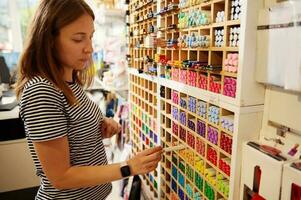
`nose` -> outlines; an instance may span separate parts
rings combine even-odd
[[[84,49],[84,53],[91,54],[93,51],[92,41],[88,41],[87,44]]]

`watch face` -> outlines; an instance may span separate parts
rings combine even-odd
[[[121,173],[123,177],[126,177],[131,175],[130,169],[129,166],[125,166],[121,167]]]

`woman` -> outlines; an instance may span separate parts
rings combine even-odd
[[[34,17],[27,42],[19,64],[19,77],[16,90],[17,95],[20,99],[20,113],[24,123],[30,151],[36,167],[37,173],[41,180],[41,185],[35,199],[105,199],[111,190],[111,182],[131,175],[144,174],[154,170],[161,158],[162,148],[158,147],[145,150],[136,155],[125,163],[118,163],[108,165],[102,139],[110,137],[121,130],[119,126],[113,119],[104,118],[97,105],[87,98],[81,86],[91,84],[88,67],[93,49],[91,40],[94,30],[93,22],[94,14],[84,0],[41,0]]]

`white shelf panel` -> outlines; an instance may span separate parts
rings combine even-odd
[[[131,74],[137,76],[141,78],[143,78],[150,81],[157,82],[158,79],[157,76],[150,75],[143,73],[138,73],[138,70],[133,68],[129,68],[128,70],[129,74]]]
[[[159,84],[172,89],[189,95],[202,100],[205,101],[209,102],[216,105],[219,105],[220,101],[220,99],[219,94],[211,93],[211,92],[187,85],[176,81],[170,80],[163,78],[159,78]]]
[[[179,91],[179,92],[187,94],[201,100],[208,102],[212,104],[223,108],[231,111],[238,114],[241,113],[247,113],[258,112],[263,111],[263,105],[259,105],[244,107],[238,107],[234,104],[233,103],[233,98],[222,96],[224,95],[214,93],[209,91],[198,88],[191,86],[175,81],[162,78],[159,78],[159,85],[160,85]]]

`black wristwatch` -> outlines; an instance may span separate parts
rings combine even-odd
[[[120,170],[122,175],[122,177],[127,177],[131,175],[130,167],[129,166],[126,162],[122,162],[120,166]]]

